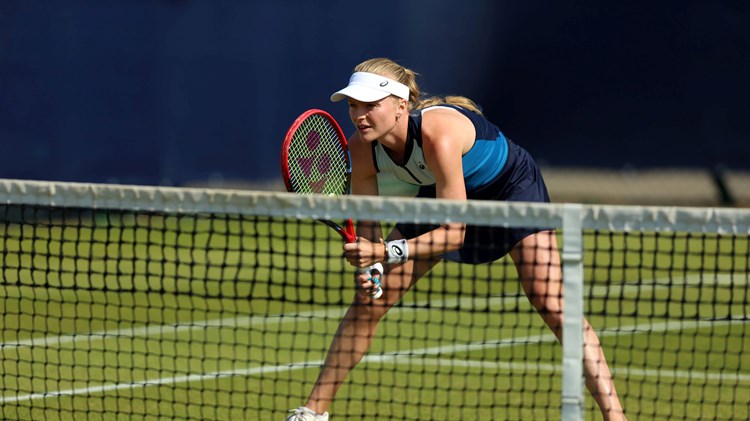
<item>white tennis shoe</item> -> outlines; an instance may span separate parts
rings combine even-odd
[[[320,415],[306,407],[300,407],[290,411],[292,414],[285,419],[285,421],[328,421],[329,417],[328,412]]]

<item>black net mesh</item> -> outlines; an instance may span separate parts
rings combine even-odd
[[[326,357],[329,346],[356,293],[352,269],[342,257],[341,237],[298,209],[288,216],[88,208],[8,203],[0,208],[0,328],[0,417],[8,419],[55,419],[129,417],[197,419],[283,419],[288,410],[305,404]],[[750,296],[748,235],[740,234],[598,230],[584,230],[585,315],[597,333],[622,403],[630,419],[747,419],[750,415]],[[332,419],[454,420],[461,419],[560,419],[562,387],[561,346],[545,322],[559,316],[560,311],[531,303],[555,303],[554,287],[523,289],[513,260],[508,257],[486,264],[439,263],[381,319],[368,352],[350,373],[329,409]],[[601,418],[596,401],[587,392],[584,410],[588,419]],[[559,261],[526,261],[542,271],[559,270]],[[549,255],[549,248],[524,255]],[[383,220],[386,229],[396,221]],[[557,241],[565,234],[558,228]]]

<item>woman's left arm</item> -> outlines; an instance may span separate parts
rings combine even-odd
[[[456,111],[447,110],[432,110],[424,114],[422,124],[422,144],[425,160],[436,180],[436,197],[440,199],[463,200],[467,199],[462,163],[462,157],[465,150],[473,145],[475,134],[474,127],[468,119]],[[465,229],[465,223],[446,223],[435,229],[408,241],[409,257],[425,257],[439,255],[460,248],[463,244]]]
[[[422,147],[426,163],[436,179],[436,197],[440,199],[459,200],[467,200],[462,164],[462,153],[473,145],[475,134],[473,124],[464,116],[454,110],[432,110],[423,116],[422,125]],[[360,239],[355,251],[346,254],[347,259],[352,265],[363,267],[378,261],[391,262],[390,257],[394,257],[393,262],[403,261],[397,257],[406,257],[410,260],[417,258],[427,258],[440,255],[458,249],[463,245],[465,229],[465,224],[456,222],[443,224],[432,230],[409,240],[395,239],[394,243],[385,247],[376,247],[365,239]],[[404,241],[406,250],[401,251],[405,246],[398,241]]]

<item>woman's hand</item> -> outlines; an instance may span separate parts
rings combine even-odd
[[[345,259],[353,266],[357,268],[364,268],[379,262],[385,261],[385,249],[382,242],[373,242],[359,236],[355,243],[346,243],[343,247]]]
[[[382,287],[381,283],[382,275],[381,270],[383,269],[382,265],[375,265],[378,267],[371,267],[368,269],[358,269],[355,275],[355,282],[360,295],[372,298],[379,298],[382,293]]]

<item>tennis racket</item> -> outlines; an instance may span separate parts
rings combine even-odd
[[[281,162],[282,174],[287,190],[295,193],[304,194],[345,195],[350,193],[350,186],[352,165],[346,137],[335,119],[327,112],[317,109],[311,109],[300,115],[288,129],[282,145]],[[352,218],[345,220],[343,226],[331,220],[319,219],[338,233],[345,242],[351,243],[357,240]],[[383,292],[376,278],[377,287],[373,297],[378,298]],[[363,273],[368,273],[369,269],[359,269]]]

